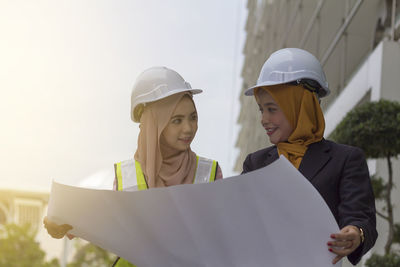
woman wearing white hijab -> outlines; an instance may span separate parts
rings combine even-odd
[[[163,67],[153,67],[143,72],[138,78],[134,86],[132,94],[131,117],[133,121],[140,122],[140,130],[137,150],[134,157],[135,163],[131,160],[115,164],[116,174],[115,189],[120,190],[145,189],[155,187],[162,187],[174,185],[213,181],[223,177],[216,161],[199,157],[190,149],[190,145],[197,131],[197,111],[191,95],[202,92],[202,90],[192,88],[176,71]],[[139,177],[143,173],[144,179]]]

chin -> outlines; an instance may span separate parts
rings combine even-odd
[[[180,147],[176,147],[175,149],[181,152],[185,151],[191,147],[189,146],[185,147],[187,146],[178,146]]]
[[[270,143],[274,145],[277,145],[277,142],[274,140],[269,139]]]

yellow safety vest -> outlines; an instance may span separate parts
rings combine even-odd
[[[148,189],[148,187],[141,167],[139,162],[135,160],[127,160],[114,164],[116,183],[116,187],[117,191],[135,191]],[[217,166],[217,162],[213,160],[197,156],[195,176],[193,182],[195,184],[202,183],[206,183],[215,181],[216,172]],[[129,265],[134,267],[136,266],[131,264],[123,258],[120,258],[117,263],[113,266],[117,267],[121,265],[125,266]]]
[[[116,187],[118,191],[135,191],[148,189],[146,181],[142,170],[139,162],[134,160],[128,160],[114,164],[115,174],[117,186]],[[196,171],[193,183],[202,183],[213,182],[215,179],[216,170],[217,166],[217,162],[213,160],[197,156]]]

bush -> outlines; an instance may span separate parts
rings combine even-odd
[[[15,267],[59,267],[58,259],[54,259],[49,262],[45,262],[45,252],[40,248],[39,243],[35,241],[36,231],[28,224],[21,226],[14,224],[9,224],[4,226],[4,228],[0,229],[0,266]]]
[[[400,265],[400,256],[396,254],[390,253],[391,254],[383,255],[384,256],[380,255],[374,254],[366,261],[365,266],[368,267],[399,267]]]

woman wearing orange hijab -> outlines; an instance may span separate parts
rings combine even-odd
[[[327,95],[329,91],[324,72],[318,60],[311,54],[304,50],[293,48],[285,48],[277,51],[271,55],[262,68],[257,85],[247,90],[245,95],[254,95],[261,114],[261,123],[273,146],[258,151],[248,155],[243,164],[243,173],[252,171],[268,165],[282,155],[286,157],[316,188],[328,205],[341,229],[339,233],[333,233],[327,239],[327,249],[336,255],[332,263],[334,264],[344,257],[348,257],[349,261],[355,265],[361,258],[374,244],[377,238],[375,208],[375,204],[367,166],[362,150],[358,148],[334,143],[323,138],[325,123],[323,114],[319,104],[319,98]]]
[[[195,136],[198,126],[197,111],[193,99],[193,94],[202,93],[201,89],[192,89],[189,83],[184,80],[178,73],[171,69],[164,67],[153,67],[144,71],[137,79],[132,91],[131,102],[131,117],[133,121],[140,123],[140,131],[138,139],[138,146],[134,158],[122,162],[116,163],[114,167],[115,171],[114,190],[123,191],[133,191],[184,184],[212,182],[217,179],[222,179],[222,173],[217,161],[197,156],[191,149],[190,145]],[[56,238],[63,238],[72,227],[68,225],[58,225],[45,219],[44,223],[50,235]],[[126,261],[118,258],[114,266],[121,264],[127,265]]]

